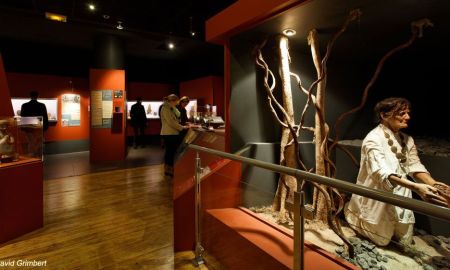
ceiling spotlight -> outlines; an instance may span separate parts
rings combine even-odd
[[[101,17],[103,17],[103,19],[107,20],[111,17],[109,15],[105,14]]]
[[[123,29],[122,22],[123,21],[117,21],[117,26],[115,27],[119,30],[122,30]]]
[[[188,19],[190,19],[189,24],[189,30],[190,30],[189,32],[192,37],[194,37],[196,34],[195,30],[194,32],[193,23],[193,18],[192,16]]]
[[[97,8],[96,7],[94,4],[90,3],[88,5],[89,10],[93,11]]]
[[[169,42],[168,44],[168,48],[171,50],[173,50],[175,48],[175,44],[173,42]]]
[[[285,29],[284,31],[283,29],[283,34],[287,36],[294,36],[296,33],[296,31],[292,29]]]

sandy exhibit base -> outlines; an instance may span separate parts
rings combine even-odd
[[[450,270],[450,239],[442,236],[436,236],[428,234],[424,231],[420,230],[415,230],[414,243],[407,247],[401,247],[395,243],[391,242],[387,247],[379,247],[359,236],[343,222],[343,231],[353,244],[355,248],[355,259],[349,258],[344,246],[344,242],[327,226],[322,223],[306,220],[305,223],[305,240],[329,252],[336,254],[341,257],[364,269],[397,270],[405,269],[410,270],[422,269],[429,270]],[[254,207],[249,209],[262,218],[269,221],[283,226],[289,229],[293,230],[293,221],[282,224],[277,223],[277,213],[272,211],[271,207]]]

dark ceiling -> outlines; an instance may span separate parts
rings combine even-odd
[[[125,41],[125,48],[127,68],[137,71],[141,69],[139,65],[145,65],[149,69],[143,74],[132,73],[141,79],[151,72],[170,73],[176,66],[181,77],[196,76],[196,73],[202,73],[200,65],[189,67],[189,63],[193,63],[197,59],[197,64],[203,64],[205,70],[214,73],[221,72],[222,58],[222,47],[204,42],[205,30],[205,21],[237,0],[208,1],[204,0],[171,1],[157,0],[141,1],[109,0],[1,0],[0,5],[0,51],[4,58],[7,71],[57,73],[68,75],[86,75],[87,70],[85,66],[90,64],[94,47],[94,38],[100,34],[116,35]],[[67,23],[56,22],[45,19],[45,11],[67,16]],[[70,66],[60,67],[54,71],[52,66],[43,64],[58,59],[66,59]],[[169,41],[174,43],[176,48],[170,51],[167,46]],[[96,5],[95,11],[91,11],[87,6],[91,3]],[[119,21],[123,27],[122,31],[116,28]],[[161,79],[162,81],[175,79],[169,77]]]

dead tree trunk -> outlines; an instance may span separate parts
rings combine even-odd
[[[321,150],[327,147],[322,148],[322,146],[327,140],[325,132],[325,100],[326,78],[326,74],[323,70],[323,67],[321,62],[322,58],[321,57],[318,38],[316,29],[309,31],[308,42],[310,46],[313,60],[317,74],[317,78],[321,78],[317,85],[316,98],[315,123],[314,141],[315,143],[315,173],[320,175],[327,176],[327,171],[325,161],[324,152]],[[327,207],[324,195],[314,188],[313,202],[313,206],[315,210],[315,219],[327,223]],[[325,190],[326,186],[322,185]]]
[[[290,67],[289,69],[290,60],[288,48],[288,39],[284,36],[280,36],[279,49],[280,71],[283,107],[286,112],[286,116],[283,121],[287,124],[295,125],[290,76]],[[285,202],[293,202],[293,193],[297,187],[297,183],[295,177],[283,174],[280,177],[275,198],[272,206],[274,210],[279,211],[279,215],[278,220],[281,222],[285,222],[286,218],[286,207]],[[293,143],[288,144],[292,139],[292,135],[288,127],[282,127],[282,133],[280,149],[280,164],[288,167],[297,168],[295,147]]]

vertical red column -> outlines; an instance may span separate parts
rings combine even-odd
[[[13,116],[13,110],[11,100],[10,93],[7,81],[6,75],[3,64],[2,56],[0,54],[0,116]]]
[[[90,135],[90,162],[96,162],[118,161],[124,160],[126,155],[125,113],[125,70],[103,69],[90,69],[90,83],[91,99],[90,114],[91,118]],[[93,101],[93,96],[103,94],[105,101],[99,101],[105,106],[113,106],[110,108],[102,108],[102,112],[92,110],[98,108],[97,104],[92,104],[98,100]],[[98,123],[99,117],[103,118],[102,124]],[[109,115],[101,115],[105,112]]]
[[[224,45],[224,106],[225,128],[225,151],[230,153],[231,149],[231,127],[230,110],[231,88],[231,63],[230,59],[231,55],[229,41],[226,41]]]

